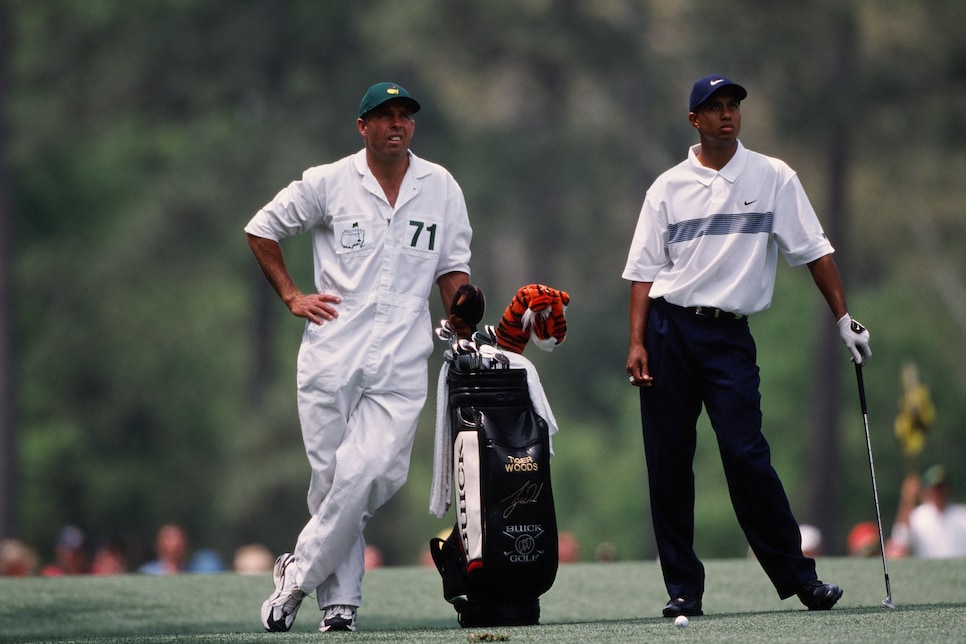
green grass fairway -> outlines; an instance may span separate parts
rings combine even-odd
[[[666,600],[658,565],[652,562],[587,563],[561,566],[554,588],[541,598],[541,624],[531,627],[463,629],[458,626],[454,609],[442,599],[440,579],[434,569],[407,567],[377,569],[367,574],[358,632],[321,634],[316,631],[321,617],[313,597],[306,599],[290,634],[264,633],[259,622],[259,606],[271,590],[270,576],[206,575],[0,579],[0,642],[311,642],[324,641],[383,642],[468,642],[488,633],[511,642],[747,641],[872,642],[966,642],[966,559],[941,561],[900,560],[888,563],[896,611],[880,605],[886,594],[881,559],[820,558],[819,575],[844,587],[846,595],[831,612],[807,612],[796,599],[780,602],[756,561],[726,560],[706,562],[708,586],[704,600],[705,616],[692,618],[689,628],[677,628],[659,613]]]

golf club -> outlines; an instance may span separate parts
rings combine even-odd
[[[489,335],[485,333],[480,331],[476,331],[471,336],[472,340],[476,345],[477,347],[481,347],[485,345],[495,345],[495,343]]]
[[[453,354],[455,355],[461,353],[460,340],[456,333],[446,319],[440,320],[440,325],[435,331],[438,338],[444,342],[448,343]]]
[[[509,360],[503,352],[491,344],[484,344],[479,347],[479,352],[484,361],[484,367],[491,369],[498,369],[509,368]]]
[[[855,368],[861,408],[868,451],[870,468],[879,536],[880,548],[887,596],[881,603],[890,608],[895,609],[892,599],[891,587],[885,552],[885,546],[877,490],[872,449],[869,429],[867,405],[861,364],[855,362]]]
[[[484,330],[489,339],[489,344],[497,345],[498,343],[495,326],[489,325],[485,325]]]

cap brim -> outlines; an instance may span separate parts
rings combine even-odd
[[[364,118],[373,111],[382,106],[388,103],[397,101],[406,103],[409,106],[411,113],[416,114],[421,108],[420,103],[411,97],[401,96],[390,97],[372,106],[362,114],[360,114],[360,118]]]

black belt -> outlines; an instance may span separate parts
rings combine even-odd
[[[740,320],[748,317],[743,314],[726,311],[714,307],[702,306],[698,306],[696,307],[682,307],[687,311],[691,312],[698,316],[717,319],[734,320]]]
[[[747,318],[747,314],[735,313],[712,307],[706,306],[684,307],[668,302],[663,298],[658,298],[658,300],[674,308],[702,317],[725,320],[741,320]]]

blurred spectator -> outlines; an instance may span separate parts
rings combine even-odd
[[[558,555],[560,563],[572,563],[579,561],[579,544],[575,534],[568,531],[560,531],[558,539]]]
[[[849,556],[862,557],[878,556],[880,553],[880,542],[877,524],[871,521],[865,521],[855,525],[850,532],[847,539],[847,548]]]
[[[185,532],[179,525],[167,524],[160,528],[155,541],[155,550],[157,558],[144,564],[137,571],[141,573],[156,575],[176,574],[184,571],[185,563],[187,559],[188,540]]]
[[[601,562],[606,562],[617,561],[619,558],[619,552],[616,544],[609,542],[601,542],[596,546],[594,556],[596,561]]]
[[[435,568],[435,564],[432,558],[432,553],[431,549],[427,547],[422,549],[420,553],[419,561],[419,565],[425,567]]]
[[[810,557],[816,557],[822,555],[822,535],[820,529],[815,526],[808,524],[800,524],[799,527],[801,539],[801,544],[803,555]],[[747,549],[747,558],[757,560],[757,557],[749,545]]]
[[[77,526],[69,525],[62,529],[58,536],[54,551],[55,560],[41,570],[41,576],[58,576],[84,574],[89,572],[88,556],[86,550],[86,539],[84,533]]]
[[[365,570],[368,570],[382,567],[383,563],[383,556],[380,549],[373,545],[366,545],[364,553],[364,566]]]
[[[200,574],[210,574],[224,572],[225,568],[224,562],[222,556],[215,549],[201,549],[194,553],[186,567],[185,572]]]
[[[916,474],[909,474],[903,483],[899,508],[888,551],[897,556],[911,555],[922,558],[939,558],[966,557],[966,505],[950,503],[950,483],[945,469],[940,465],[935,465],[925,472],[921,482]]]
[[[38,557],[34,550],[21,541],[13,538],[9,538],[0,541],[0,576],[19,577],[35,575],[38,563]]]
[[[803,554],[808,557],[815,557],[822,555],[822,535],[820,530],[815,526],[807,524],[800,524],[801,544]]]
[[[261,544],[249,544],[239,547],[235,552],[233,562],[233,571],[243,574],[254,574],[271,572],[273,568],[275,558],[267,547]]]
[[[100,544],[94,553],[90,572],[97,575],[109,575],[122,574],[127,572],[127,557],[125,548],[123,542],[117,537],[111,537]]]

